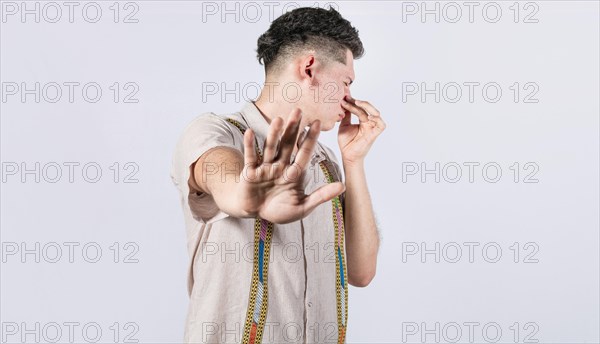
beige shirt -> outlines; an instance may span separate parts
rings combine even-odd
[[[255,218],[235,218],[219,210],[209,194],[191,192],[188,183],[192,164],[206,151],[217,146],[231,147],[243,152],[243,133],[225,118],[235,119],[246,128],[251,127],[255,133],[261,153],[269,125],[253,102],[248,101],[239,112],[222,115],[207,113],[198,116],[186,127],[176,146],[172,162],[171,177],[179,192],[185,220],[189,255],[188,289],[190,300],[185,327],[184,339],[185,343],[241,343],[244,339],[244,330],[247,319],[253,276]],[[262,319],[262,343],[339,343],[344,341],[347,316],[347,294],[348,286],[345,274],[345,254],[343,238],[336,240],[332,200],[320,205],[305,218],[288,224],[273,224],[267,276],[268,304],[266,308],[266,318]],[[319,143],[309,164],[304,178],[305,192],[309,194],[328,182],[319,162],[327,163],[334,181],[341,181],[341,171],[335,155],[331,149]],[[343,283],[340,282],[340,265],[335,263],[343,261]],[[341,252],[336,248],[341,241]],[[336,219],[344,218],[338,213]],[[252,315],[255,320],[261,317]]]

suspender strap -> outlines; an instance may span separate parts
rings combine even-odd
[[[253,269],[249,301],[244,328],[242,343],[247,344],[261,343],[268,307],[268,268],[270,251],[273,228],[273,223],[257,217],[255,220],[254,231],[254,250]],[[246,129],[238,122],[227,117],[227,121],[234,125],[244,134]],[[262,154],[256,141],[256,147],[257,155],[262,159]]]
[[[273,228],[273,223],[257,217],[255,221],[254,234],[254,252],[253,271],[249,301],[242,344],[254,344],[261,343],[266,317],[268,305],[268,282],[267,284],[269,258]],[[346,267],[344,255],[344,215],[339,195],[332,200],[332,215],[334,227],[333,237],[334,241],[334,253],[336,264],[336,292],[338,335],[338,344],[344,344],[345,340],[348,312],[348,295],[347,290]],[[332,183],[334,179],[329,166],[324,160],[319,163],[328,183]],[[226,120],[238,128],[244,135],[246,128],[234,119],[228,118]],[[262,159],[262,154],[256,141],[257,155]]]
[[[346,274],[346,263],[344,255],[344,247],[345,243],[344,232],[344,219],[343,208],[339,196],[335,196],[332,200],[332,215],[334,227],[334,246],[336,266],[336,291],[338,330],[338,343],[341,344],[345,343],[345,337],[347,324],[348,310],[348,292]],[[328,183],[334,182],[332,174],[325,161],[321,161],[320,165],[326,177]]]

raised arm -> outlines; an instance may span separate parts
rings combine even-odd
[[[254,146],[254,133],[249,127],[244,134],[244,154],[230,148],[218,147],[205,152],[196,162],[193,168],[193,181],[190,177],[190,184],[194,189],[211,194],[220,210],[234,217],[253,217],[257,216],[274,223],[289,223],[305,217],[320,204],[330,200],[345,190],[344,185],[340,182],[324,185],[309,195],[304,194],[303,179],[309,161],[315,148],[320,131],[320,124],[318,120],[312,123],[306,138],[298,145],[298,152],[293,162],[290,162],[292,153],[297,142],[301,116],[299,109],[295,109],[290,115],[285,129],[282,117],[276,117],[270,124],[262,159],[257,156]],[[210,165],[211,173],[206,173]]]

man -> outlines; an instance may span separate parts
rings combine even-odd
[[[266,82],[257,101],[248,101],[240,112],[224,115],[205,113],[196,118],[185,130],[176,147],[171,175],[180,192],[187,227],[188,247],[191,258],[188,285],[190,300],[185,331],[185,342],[218,343],[344,343],[348,316],[348,284],[360,287],[367,286],[375,275],[379,239],[364,170],[364,159],[375,139],[386,128],[380,114],[369,102],[352,99],[349,88],[355,78],[352,60],[363,55],[363,47],[356,30],[335,9],[299,8],[278,17],[258,40],[258,60],[265,64]],[[344,186],[338,162],[332,150],[318,142],[319,133],[333,128],[340,121],[338,136],[345,176]],[[359,124],[351,124],[351,113],[358,117]]]

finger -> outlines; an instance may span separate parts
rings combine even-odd
[[[374,125],[374,127],[381,131],[383,131],[386,127],[386,125],[382,118],[379,116],[372,116],[370,120]]]
[[[304,204],[302,204],[304,217],[307,215],[319,205],[330,200],[339,195],[345,191],[345,185],[341,182],[333,182],[335,183],[330,183],[319,188],[309,195],[305,200]]]
[[[273,119],[270,125],[266,140],[265,140],[263,156],[262,163],[272,163],[275,157],[277,151],[277,147],[279,142],[280,133],[282,129],[283,125],[283,121],[281,117],[277,117]]]
[[[372,105],[367,101],[357,100],[355,100],[355,104],[365,109],[371,116],[380,117],[380,112]]]
[[[305,129],[303,129],[301,133],[299,135],[297,143],[297,147],[299,148],[302,144],[307,135],[307,130]]]
[[[344,117],[340,123],[340,127],[351,125],[351,115],[350,111],[346,110],[345,112],[345,116]]]
[[[254,132],[249,127],[244,134],[244,164],[255,168],[258,162],[258,158],[254,146]]]
[[[368,120],[368,113],[362,108],[345,100],[346,99],[342,99],[342,107],[347,110],[356,115],[359,117],[359,121],[360,123],[367,122]]]
[[[320,133],[320,120],[316,120],[310,124],[309,130],[299,148],[294,160],[294,164],[298,167],[303,171],[306,167],[313,154],[314,148],[316,145],[318,137]]]
[[[299,109],[295,108],[290,114],[286,128],[281,140],[281,144],[279,149],[279,153],[277,157],[279,161],[281,161],[285,165],[289,164],[290,162],[291,155],[298,137],[298,133],[301,119],[301,113]]]

